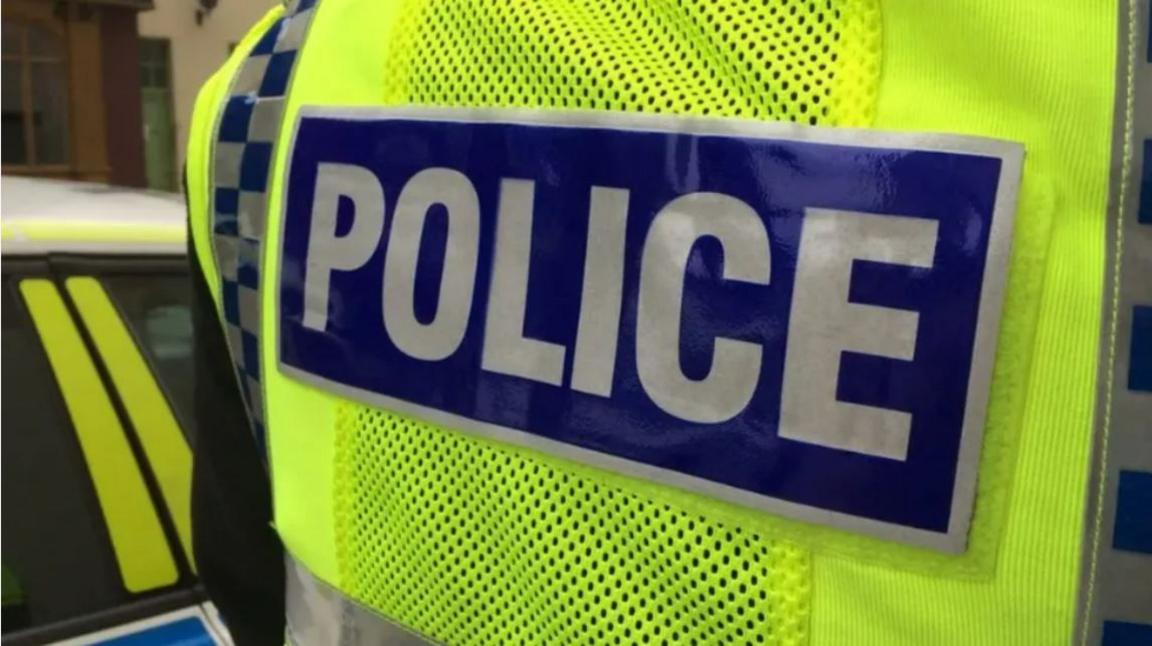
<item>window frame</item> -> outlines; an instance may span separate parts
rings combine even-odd
[[[141,53],[140,59],[141,75],[141,87],[156,90],[163,90],[171,94],[173,87],[173,75],[171,39],[167,37],[140,36],[139,40]],[[145,76],[144,71],[154,72],[158,69],[162,69],[165,82],[161,85],[152,84]],[[153,52],[160,54],[162,58],[145,57],[145,51],[152,48]]]
[[[21,126],[24,137],[24,163],[1,163],[0,168],[4,173],[58,173],[71,171],[74,148],[72,138],[74,128],[71,95],[69,39],[63,26],[55,22],[13,11],[9,12],[7,7],[2,21],[19,29],[18,53],[0,53],[3,62],[14,62],[19,66],[21,99]],[[44,164],[38,163],[37,128],[34,118],[34,89],[31,66],[36,63],[53,63],[59,65],[59,73],[66,92],[58,107],[61,111],[63,121],[67,129],[62,138],[62,162]],[[58,47],[58,55],[32,54],[29,50],[29,34],[32,28],[39,29],[53,39]]]

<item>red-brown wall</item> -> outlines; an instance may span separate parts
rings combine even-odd
[[[103,90],[106,108],[106,128],[108,159],[110,168],[109,183],[124,186],[145,187],[147,182],[145,169],[141,88],[139,64],[139,45],[136,10],[111,6],[100,8]]]

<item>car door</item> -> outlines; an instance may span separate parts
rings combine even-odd
[[[190,301],[186,260],[178,257],[46,255],[2,259],[2,402],[2,488],[4,592],[3,644],[39,643],[84,635],[142,619],[151,631],[160,623],[203,633],[204,644],[228,639],[213,626],[196,579],[190,539],[191,452],[186,430],[193,424]],[[97,641],[136,629],[131,627],[91,636]]]

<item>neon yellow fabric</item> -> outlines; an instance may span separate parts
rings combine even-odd
[[[337,475],[337,531],[342,589],[362,603],[433,638],[451,644],[553,643],[558,644],[604,643],[618,637],[624,643],[737,643],[802,644],[807,641],[811,560],[807,551],[788,541],[775,540],[743,525],[728,523],[604,484],[569,464],[372,409],[342,405],[337,424]]]
[[[85,326],[90,332],[98,353],[106,366],[146,456],[170,514],[187,561],[195,571],[191,534],[191,507],[192,453],[169,404],[158,384],[153,373],[101,284],[92,277],[69,277],[64,284]]]
[[[877,20],[872,3],[845,3],[841,15],[820,15],[829,41],[793,72],[812,81],[803,91],[813,93],[801,111],[797,100],[761,91],[772,83],[757,74],[756,48],[718,47],[711,41],[748,41],[755,23],[734,21],[739,10],[762,11],[760,23],[776,25],[780,32],[801,31],[805,17],[782,2],[770,6],[697,4],[679,13],[648,7],[618,9],[617,22],[667,19],[672,31],[651,30],[642,38],[621,36],[613,21],[573,5],[546,2],[517,8],[483,3],[399,3],[395,19],[378,20],[366,6],[325,5],[315,21],[289,97],[289,119],[300,103],[341,105],[411,103],[576,107],[790,117],[822,123],[863,124],[870,120],[877,60]],[[333,491],[319,488],[335,476],[338,518],[359,518],[391,504],[420,509],[418,473],[383,467],[388,455],[418,454],[419,446],[396,446],[385,456],[371,450],[383,437],[425,443],[445,432],[395,416],[358,429],[354,421],[378,414],[349,404],[332,420],[334,398],[271,374],[266,380],[273,473],[293,473],[293,478],[276,478],[277,524],[290,550],[319,575],[384,612],[434,636],[500,640],[513,637],[513,632],[485,632],[453,618],[452,606],[460,601],[450,582],[469,583],[440,565],[449,562],[430,535],[405,535],[405,527],[435,531],[413,519],[408,525],[393,513],[382,527],[339,525],[332,539],[315,519],[327,516]],[[721,568],[720,584],[742,585],[756,615],[772,616],[750,628],[743,620],[697,622],[678,628],[680,637],[710,639],[753,631],[775,643],[801,643],[806,633],[808,557],[794,545],[755,533],[694,555],[701,569]],[[664,500],[677,504],[670,517],[684,517],[681,504],[701,515],[688,536],[740,531],[748,512],[731,506],[719,514],[713,501],[618,477],[491,442],[462,438],[453,441],[522,465],[510,477],[541,470],[597,492],[587,512],[608,522],[613,514],[609,498],[624,489],[642,514],[631,534],[659,539],[659,530],[647,524],[664,509]],[[585,582],[527,567],[494,578],[487,598],[518,609],[517,599],[539,599],[539,608],[527,625],[490,610],[487,620],[510,620],[505,630],[549,630],[550,612],[566,604],[562,594],[534,593],[533,586],[546,578],[576,594]],[[460,513],[485,519],[476,534],[506,532],[513,513],[483,513],[477,507],[485,477],[478,474],[462,492],[472,502],[459,505]],[[646,553],[620,566],[617,577],[674,571],[684,546],[662,553]],[[694,617],[696,605],[725,595],[712,589],[693,596],[672,586],[661,607],[662,618]],[[756,557],[763,574],[752,586],[723,566],[742,540]],[[674,46],[695,34],[702,48],[687,60],[703,57],[723,73],[696,74],[675,67],[684,57]],[[395,476],[374,501],[349,489],[361,481],[349,477],[361,468]],[[570,48],[530,33],[566,26],[584,40]],[[303,430],[335,427],[342,445],[334,474],[325,468],[331,437]],[[447,452],[435,458],[437,479],[451,479],[464,467]],[[459,59],[438,60],[435,52],[414,53],[415,44],[453,40],[440,53],[469,52]],[[399,561],[371,546],[386,546],[431,569],[388,568]],[[588,68],[612,69],[619,63],[634,67],[588,89],[586,80],[603,75]],[[265,318],[265,364],[275,361],[274,326]],[[449,587],[427,595],[410,583],[442,581]],[[333,579],[330,541],[335,539],[343,570]],[[871,75],[847,76],[837,60],[871,70]],[[781,48],[781,71],[788,70],[797,49]],[[667,87],[672,99],[650,105],[649,96]],[[617,600],[621,613],[636,611],[636,601]],[[624,625],[606,620],[603,629],[620,636]],[[500,30],[502,20],[521,20],[520,30]],[[419,24],[453,34],[433,39]],[[279,213],[278,190],[273,188],[269,214]],[[271,276],[277,267],[270,248],[264,271]],[[284,150],[280,149],[273,177],[282,177]],[[436,78],[440,69],[454,69],[459,79]],[[591,62],[579,65],[564,60],[585,53]],[[627,93],[620,89],[641,80],[652,83]],[[500,49],[522,52],[518,58],[502,59]],[[331,63],[338,60],[344,73],[333,79]],[[274,214],[267,239],[279,237]],[[266,288],[264,307],[274,307],[274,297]],[[391,25],[390,37],[380,38],[381,25]],[[374,26],[360,37],[358,24]],[[854,94],[830,87],[859,87]],[[381,41],[391,49],[380,55]]]
[[[485,0],[461,0],[450,2],[403,2],[393,37],[398,39],[385,74],[384,103],[452,106],[573,108],[725,116],[815,124],[868,126],[874,111],[880,28],[877,1],[865,0],[813,3],[806,0],[772,0],[764,2],[689,0],[673,7],[661,2],[620,3],[578,2],[491,3]]]
[[[379,581],[349,570],[352,528],[335,532],[362,482],[350,473],[371,439],[392,442],[448,437],[473,451],[495,454],[762,535],[774,545],[796,544],[813,550],[812,643],[1044,643],[1064,640],[1071,634],[1089,442],[1104,250],[1103,233],[1115,34],[1115,7],[1065,0],[1045,3],[945,2],[926,7],[910,0],[884,0],[883,29],[863,28],[870,3],[837,4],[850,33],[883,38],[875,56],[840,56],[828,96],[809,88],[784,100],[756,90],[742,65],[772,36],[753,30],[733,60],[709,44],[710,33],[726,44],[771,17],[743,15],[722,19],[640,21],[627,12],[673,13],[673,6],[652,2],[583,10],[577,3],[516,5],[353,1],[322,5],[295,74],[281,137],[286,141],[300,105],[375,105],[410,104],[586,107],[804,119],[818,97],[829,109],[816,115],[819,124],[986,135],[1025,142],[1027,157],[969,552],[960,556],[943,555],[784,520],[701,497],[436,429],[360,407],[268,371],[265,380],[272,473],[278,526],[288,548],[319,577],[360,597],[373,595]],[[280,200],[288,146],[279,145],[274,165],[263,278],[273,282],[277,277]],[[423,629],[444,619],[429,618],[394,596],[373,601]],[[646,50],[637,33],[654,27],[683,48]],[[264,316],[263,365],[276,365],[275,317]],[[705,80],[671,71],[685,59],[709,61]],[[848,96],[864,85],[846,78],[880,74],[868,101]],[[687,3],[700,17],[735,3]],[[275,308],[275,291],[263,289],[265,312]],[[463,491],[484,490],[469,481]]]
[[[131,592],[142,592],[174,584],[178,577],[178,571],[143,479],[120,422],[92,361],[56,287],[50,280],[28,279],[20,282],[20,289],[42,342],[77,435],[106,524],[124,585]]]
[[[413,35],[411,14],[402,12],[412,4],[389,5],[389,10],[400,15],[378,16],[370,7],[342,4],[325,6],[318,16],[294,79],[283,136],[289,136],[293,114],[301,103],[346,105],[385,104],[396,101],[397,87],[409,87],[411,83],[393,77],[396,70],[405,68],[394,61],[411,59],[401,46],[419,37]],[[797,538],[814,545],[825,545],[874,560],[935,571],[945,567],[958,576],[977,576],[989,569],[995,550],[975,551],[981,556],[958,560],[954,558],[763,515],[750,516],[746,509],[671,489],[570,465],[571,469],[658,500],[669,501],[735,523],[751,523],[778,536]],[[291,462],[290,473],[309,473],[307,489],[288,494],[281,489],[294,485],[276,482],[277,497],[295,506],[299,496],[315,499],[325,498],[328,492],[317,490],[313,484],[329,482],[327,468],[316,464],[330,451],[323,438],[310,433],[308,437],[273,438],[270,443],[274,454],[280,441],[289,442],[295,447],[282,453]],[[277,520],[286,535],[317,538],[300,539],[296,551],[312,549],[323,556],[323,565],[316,565],[306,554],[296,554],[326,580],[333,581],[329,565],[333,564],[330,536],[313,527],[314,512],[286,510],[287,504],[278,507]],[[266,384],[268,398],[277,398],[281,382],[293,384],[284,388],[289,395],[270,405],[273,410],[284,409],[286,419],[302,419],[303,414],[321,418],[314,421],[330,429],[335,398],[315,395],[317,391],[271,375]],[[536,92],[541,96],[569,96],[568,80],[562,76],[537,79],[535,84],[553,88],[551,94]],[[517,70],[488,73],[484,67],[476,86],[483,87],[493,79],[514,78],[521,84],[528,85]],[[280,209],[278,192],[274,186],[269,212],[273,215],[268,239],[276,240],[278,232],[275,216]],[[501,58],[478,48],[470,59],[473,65],[500,64]],[[265,319],[266,361],[274,360],[274,326]],[[286,514],[299,515],[299,532],[289,532],[284,526]],[[459,96],[460,87],[444,82],[445,103]],[[274,275],[276,248],[266,255],[265,276]],[[272,177],[282,177],[285,150],[280,149]],[[869,4],[848,3],[843,6],[867,16]],[[856,67],[875,71],[877,63],[860,56]],[[328,514],[328,503],[310,502],[306,508]],[[343,74],[336,78],[331,75],[331,61],[340,61]],[[274,307],[273,296],[265,290],[265,308]],[[876,30],[852,27],[867,37]],[[1007,447],[996,454],[997,461],[1004,461]],[[990,546],[995,547],[995,531],[988,532]],[[438,79],[423,73],[430,87]],[[373,91],[383,84],[384,99]],[[858,18],[848,24],[857,25],[864,21]],[[372,28],[359,27],[369,21]],[[462,12],[454,18],[464,20]],[[281,459],[273,455],[274,465]],[[382,30],[389,36],[381,39]],[[711,92],[706,84],[703,93]],[[500,14],[499,8],[488,10]]]
[[[1011,274],[987,432],[987,442],[1009,441],[1002,430],[1020,428],[1016,460],[991,465],[986,458],[982,467],[978,514],[995,513],[989,498],[1004,498],[1006,513],[994,572],[977,580],[959,580],[882,568],[832,554],[819,554],[815,566],[814,643],[1067,644],[1073,631],[1094,396],[1104,262],[1117,10],[1115,2],[1086,3],[1079,0],[1016,3],[997,1],[933,3],[930,11],[914,0],[885,0],[884,61],[876,125],[880,127],[980,134],[1025,142],[1027,151]],[[1000,490],[990,490],[986,484],[992,472],[997,474]],[[1036,313],[1035,334],[1027,331],[1032,313]]]
[[[197,96],[187,144],[186,179],[190,219],[189,231],[196,262],[216,302],[220,302],[219,274],[211,247],[211,229],[210,198],[212,135],[213,126],[217,117],[217,108],[226,90],[226,81],[222,82],[226,70],[222,69],[206,81]],[[231,57],[225,66],[235,65]]]
[[[269,451],[273,482],[274,520],[287,549],[319,578],[338,588],[340,581],[336,552],[334,492],[335,439],[338,399],[312,387],[284,378],[278,371],[268,370],[264,376]],[[309,39],[297,62],[292,85],[287,100],[280,141],[287,141],[300,105],[375,105],[380,103],[381,74],[394,40],[387,35],[387,25],[394,25],[400,3],[371,0],[350,0],[322,5],[311,26]],[[266,240],[279,240],[280,233],[281,190],[289,145],[276,147],[269,198]],[[267,366],[276,365],[277,332],[274,316],[264,316],[262,335],[263,363]],[[262,276],[266,281],[277,274],[279,248],[274,244],[266,249]],[[275,289],[263,289],[262,306],[266,312],[275,307]],[[339,61],[340,74],[332,74],[333,61]]]

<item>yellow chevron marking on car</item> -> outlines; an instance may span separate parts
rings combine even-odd
[[[187,560],[195,570],[191,539],[191,487],[192,453],[170,406],[140,350],[101,284],[93,277],[69,277],[64,284],[73,300],[85,325],[90,330],[98,352],[107,367],[116,389],[122,396],[125,408],[150,464],[170,513]]]
[[[74,427],[97,495],[125,587],[131,592],[141,592],[173,584],[177,581],[178,571],[141,473],[133,455],[123,428],[93,363],[55,285],[47,279],[28,279],[20,282],[20,289],[42,342]]]

